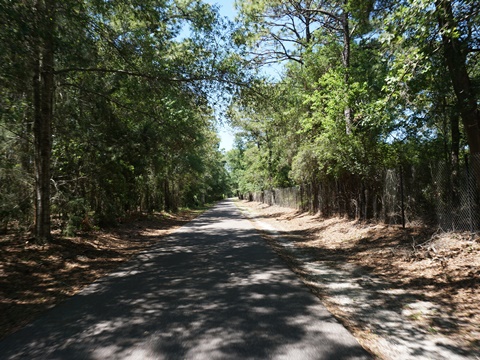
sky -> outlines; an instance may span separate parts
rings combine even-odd
[[[218,133],[220,137],[220,149],[227,151],[233,148],[234,140],[234,130],[227,125],[225,121],[220,121],[221,124],[218,125]],[[234,20],[237,14],[234,5],[235,0],[203,0],[207,3],[218,6],[221,15],[227,17],[232,20]],[[271,64],[268,68],[264,69],[266,75],[273,77],[273,78],[278,77],[281,72],[281,66],[276,66]]]
[[[223,120],[222,124],[218,124],[218,132],[221,140],[220,145],[220,149],[224,149],[226,151],[233,149],[234,135],[233,129],[231,129]],[[220,9],[220,14],[223,16],[227,16],[232,20],[236,17],[236,12],[234,6],[234,0],[205,0],[208,4],[218,5]]]

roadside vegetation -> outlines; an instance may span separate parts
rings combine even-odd
[[[480,89],[480,4],[471,0],[412,1],[294,1],[238,1],[242,24],[236,36],[249,52],[252,61],[266,69],[267,77],[255,87],[243,89],[230,108],[231,122],[238,129],[236,147],[227,154],[228,164],[237,194],[246,197],[274,189],[300,187],[305,190],[294,206],[328,216],[336,215],[394,223],[408,222],[439,226],[446,230],[478,230],[480,223],[480,213],[477,200],[480,181],[480,113],[478,108]],[[474,224],[459,224],[474,212]],[[278,204],[279,196],[267,202]],[[284,64],[272,70],[272,63]]]
[[[28,230],[37,244],[48,243],[52,238],[52,231],[59,229],[66,235],[74,235],[77,230],[111,225],[135,212],[174,211],[180,207],[200,205],[223,197],[228,191],[228,175],[225,169],[216,129],[214,102],[248,78],[247,71],[236,71],[240,66],[233,63],[237,55],[226,39],[231,25],[221,18],[215,8],[199,1],[68,1],[42,0],[2,1],[0,5],[0,99],[0,232],[5,233],[18,230]]]

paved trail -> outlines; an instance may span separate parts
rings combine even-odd
[[[163,239],[158,246],[153,247],[111,275],[93,284],[79,294],[51,310],[34,323],[0,342],[0,359],[262,359],[371,359],[352,336],[336,321],[310,292],[265,244],[249,221],[245,219],[231,202],[225,201],[179,230]]]

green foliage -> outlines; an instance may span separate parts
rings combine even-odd
[[[284,71],[281,78],[257,88],[259,94],[242,93],[231,119],[243,138],[242,146],[231,152],[229,161],[239,191],[246,192],[294,184],[310,184],[329,183],[333,180],[358,181],[375,184],[384,169],[413,166],[427,168],[431,162],[448,159],[454,167],[468,150],[465,127],[459,121],[464,105],[457,104],[458,91],[454,91],[451,79],[446,75],[445,38],[458,39],[470,79],[478,95],[479,79],[478,5],[470,1],[349,1],[346,7],[341,2],[301,1],[295,4],[271,0],[237,2],[243,27],[236,36],[249,47],[251,57],[263,64],[284,60]],[[457,27],[439,27],[440,10],[447,8],[450,3]],[[299,33],[292,31],[302,22]],[[301,20],[309,19],[308,25]],[[314,8],[322,12],[309,11]]]
[[[208,96],[213,92],[232,91],[248,72],[236,63],[238,56],[232,53],[227,37],[230,25],[220,18],[215,8],[201,1],[194,0],[144,1],[85,1],[56,3],[54,26],[48,27],[55,39],[55,103],[52,152],[52,217],[60,219],[65,233],[70,235],[85,227],[113,224],[126,213],[136,211],[174,210],[183,206],[198,205],[217,199],[229,192],[229,178],[224,166],[223,155],[218,149],[219,140],[212,131],[215,122]],[[7,25],[0,32],[0,135],[2,147],[0,153],[1,223],[18,220],[27,224],[32,220],[32,130],[33,56],[37,51],[35,39],[39,29],[35,27],[36,15],[29,1],[15,2],[0,0],[0,22]]]
[[[471,0],[347,1],[238,1],[238,24],[221,19],[216,8],[199,0],[125,1],[102,1],[96,0],[55,2],[55,19],[46,19],[43,11],[32,11],[36,2],[0,0],[0,69],[0,220],[2,227],[17,220],[26,225],[31,222],[34,205],[32,195],[34,160],[33,120],[37,109],[34,105],[36,61],[42,55],[42,40],[50,33],[54,38],[55,90],[52,147],[52,216],[62,220],[69,235],[82,226],[113,223],[127,212],[138,211],[173,210],[183,206],[196,206],[229,194],[311,183],[343,181],[368,183],[376,180],[383,169],[410,165],[421,166],[437,159],[448,160],[454,169],[472,144],[472,130],[459,119],[465,119],[467,107],[474,115],[480,91],[479,44],[479,5]],[[219,150],[213,110],[231,99],[226,115],[238,132],[236,148],[223,155]],[[257,75],[260,67],[281,62],[283,67],[276,79]]]

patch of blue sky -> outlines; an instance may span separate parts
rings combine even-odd
[[[218,111],[217,108],[215,112],[217,119],[217,132],[219,136],[220,140],[220,150],[228,151],[232,149],[233,147],[235,135],[234,130],[229,126],[227,121],[222,117],[222,111]],[[220,16],[224,17],[233,22],[237,14],[234,5],[234,0],[222,0],[221,2],[216,0],[205,0],[205,2],[218,8]]]
[[[393,130],[389,133],[385,135],[383,141],[388,144],[399,143],[405,143],[409,141],[409,139],[415,139],[427,142],[439,137],[440,135],[438,129],[430,127],[426,125],[428,114],[425,112],[416,113],[409,109],[403,112],[403,116],[399,117],[394,123]]]
[[[211,106],[214,110],[216,121],[217,132],[220,139],[220,149],[226,151],[233,149],[235,138],[235,129],[231,128],[223,115],[225,109],[228,104],[226,103],[230,97],[223,94],[217,94],[213,93],[208,95],[209,101]],[[237,15],[237,11],[234,4],[235,0],[203,0],[204,2],[213,6],[217,9],[221,17],[226,18],[230,21],[234,22]],[[271,81],[275,81],[281,79],[284,72],[283,65],[278,63],[271,63],[261,68],[260,73]],[[191,28],[186,23],[176,38],[179,42],[191,36]]]

